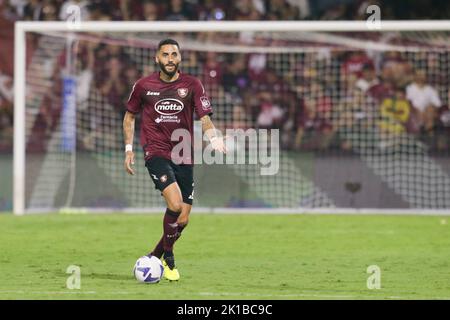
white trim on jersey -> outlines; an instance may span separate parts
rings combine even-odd
[[[137,83],[138,82],[135,82],[129,95],[129,97],[127,101],[128,102],[129,102],[133,93],[135,89],[135,87]]]

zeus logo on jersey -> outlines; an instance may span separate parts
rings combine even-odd
[[[179,100],[171,98],[165,98],[167,99],[158,100],[160,101],[156,102],[154,107],[157,112],[162,115],[173,115],[178,113],[182,111],[184,107],[184,104]]]
[[[147,91],[146,95],[150,95],[159,96],[160,94],[160,92],[157,92]]]

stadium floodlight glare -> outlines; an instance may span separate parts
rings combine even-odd
[[[202,71],[194,56],[188,56],[195,52],[211,52],[264,56],[254,60],[256,66],[269,66],[278,76],[293,79],[295,88],[295,75],[290,72],[298,63],[303,66],[313,62],[315,67],[310,71],[343,84],[347,79],[336,80],[341,67],[330,54],[333,51],[403,52],[412,61],[422,60],[431,54],[438,56],[435,68],[445,73],[450,62],[450,47],[448,45],[450,21],[381,21],[380,29],[368,29],[366,21],[82,22],[75,27],[66,22],[15,22],[15,45],[14,45],[14,163],[13,163],[13,214],[52,211],[161,212],[162,198],[153,189],[145,168],[140,168],[139,177],[127,178],[123,169],[123,141],[120,115],[116,110],[122,106],[113,105],[94,88],[88,87],[83,101],[74,100],[79,94],[80,58],[71,50],[80,41],[121,45],[141,74],[155,69],[146,67],[151,64],[156,42],[166,35],[175,34],[181,37],[181,49],[186,51],[184,68],[198,77]],[[378,128],[378,121],[366,122],[364,126],[347,128],[340,136],[352,143],[353,155],[364,169],[359,182],[365,192],[372,187],[377,190],[387,186],[398,199],[391,199],[395,206],[384,205],[366,200],[354,205],[336,199],[342,196],[337,184],[322,185],[308,172],[316,162],[310,153],[300,158],[282,150],[280,171],[275,177],[260,177],[259,168],[249,165],[222,166],[221,168],[199,168],[202,178],[196,183],[200,199],[194,207],[197,212],[260,212],[261,213],[408,213],[409,214],[449,214],[450,174],[428,155],[423,145],[408,134],[379,135],[377,130],[365,130],[371,126]],[[58,124],[43,136],[47,140],[36,155],[27,152],[34,125],[46,92],[56,86],[52,77],[56,73],[61,76],[64,95],[61,98]],[[215,115],[224,128],[234,127],[236,103],[232,92],[205,82],[215,108]],[[408,40],[404,42],[383,42],[378,39],[351,37],[351,33],[391,33]],[[37,35],[37,45],[27,66],[27,34]],[[207,35],[213,32],[241,37],[241,43],[215,37],[213,42]],[[345,97],[341,89],[331,89],[329,94],[334,106]],[[394,154],[374,148],[384,143],[399,145]],[[94,69],[84,75],[85,84],[96,80]],[[356,183],[347,183],[348,189],[355,193],[360,190]],[[267,41],[247,42],[258,34]],[[345,118],[344,113],[330,117],[337,122]],[[242,120],[248,128],[256,124],[248,119]],[[321,60],[310,60],[310,53],[324,58]],[[77,141],[83,141],[82,152],[78,153]],[[244,199],[234,199],[236,193],[245,193]],[[194,36],[200,33],[210,40],[200,40]],[[450,85],[442,80],[440,92]],[[377,189],[369,178],[376,177],[378,182]],[[65,55],[65,68],[58,64]],[[418,45],[418,40],[427,42],[428,46]],[[301,167],[308,160],[311,166]],[[347,193],[342,199],[354,197]],[[277,45],[269,44],[275,38]]]

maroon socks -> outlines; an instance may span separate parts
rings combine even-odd
[[[163,235],[159,242],[151,253],[151,255],[161,258],[166,251],[169,255],[173,255],[172,253],[174,244],[177,239],[181,236],[181,232],[183,231],[184,227],[179,226],[176,222],[180,213],[169,210],[171,209],[166,209],[163,221]]]

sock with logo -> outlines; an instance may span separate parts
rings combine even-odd
[[[179,237],[179,230],[178,232],[179,227],[176,222],[178,218],[179,214],[178,212],[174,212],[167,208],[163,220],[163,235],[158,243],[154,249],[151,253],[151,255],[161,258],[165,250],[166,251],[172,251],[174,243]]]
[[[178,227],[177,220],[180,213],[172,211],[168,209],[167,209],[164,217],[163,226],[163,233],[164,231],[163,238],[163,246],[164,252],[169,251],[169,252],[173,250],[173,246],[178,236]]]

